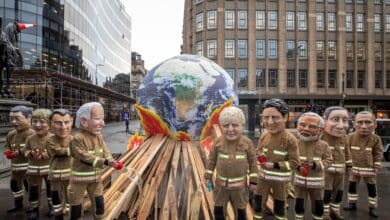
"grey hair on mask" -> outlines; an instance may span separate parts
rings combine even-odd
[[[299,117],[298,122],[299,123],[303,117],[308,116],[315,117],[319,119],[319,127],[323,128],[325,124],[324,121],[324,120],[319,114],[312,112],[306,112],[304,113]]]
[[[232,119],[236,118],[243,124],[245,124],[245,117],[243,111],[239,108],[234,106],[230,106],[225,108],[224,108],[220,114],[219,119],[219,124],[222,125],[231,122]]]
[[[267,108],[273,107],[277,109],[277,111],[279,111],[283,117],[289,113],[289,111],[288,106],[284,100],[276,98],[271,98],[273,99],[266,100],[263,104],[261,110],[262,111]]]
[[[76,116],[75,124],[76,128],[80,128],[80,124],[81,118],[90,119],[91,112],[93,107],[98,106],[103,107],[100,103],[96,102],[90,102],[82,105],[78,110]]]

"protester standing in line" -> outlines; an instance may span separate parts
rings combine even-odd
[[[382,166],[383,148],[381,138],[377,135],[373,133],[376,127],[376,117],[370,112],[366,111],[362,111],[356,114],[354,123],[355,131],[349,135],[350,148],[352,157],[352,168],[350,173],[349,171],[349,177],[348,198],[349,206],[344,208],[343,210],[352,211],[357,209],[356,204],[359,196],[357,191],[357,187],[361,178],[366,182],[368,193],[369,215],[372,217],[378,217],[376,212],[378,197],[377,193],[376,178],[379,170]]]
[[[321,139],[327,142],[332,153],[333,160],[326,171],[325,178],[324,205],[324,219],[329,219],[329,217],[340,220],[344,219],[340,212],[340,203],[342,202],[344,185],[344,177],[346,169],[349,169],[352,165],[352,161],[350,157],[350,153],[347,134],[346,134],[348,127],[348,121],[349,119],[348,112],[345,108],[338,106],[330,106],[324,112],[325,128]]]
[[[9,115],[10,121],[14,129],[9,132],[6,137],[5,148],[5,156],[11,160],[11,175],[10,186],[14,199],[14,207],[7,212],[14,212],[23,209],[23,193],[24,195],[23,184],[27,190],[28,189],[28,185],[25,178],[28,164],[28,159],[23,155],[22,150],[25,145],[26,138],[31,135],[34,134],[34,130],[30,128],[32,112],[32,109],[22,105],[20,105],[12,108]]]
[[[249,190],[255,191],[257,182],[257,169],[255,149],[251,140],[243,135],[245,121],[245,117],[241,109],[237,107],[228,107],[223,109],[218,120],[222,130],[222,136],[215,141],[207,161],[205,178],[206,180],[206,186],[210,187],[212,183],[213,172],[216,168],[216,182],[214,190],[214,202],[215,200],[214,215],[216,220],[225,220],[224,209],[230,200],[234,210],[236,210],[238,220],[246,220],[246,207],[249,201],[248,178],[249,174]]]
[[[263,219],[262,205],[262,201],[266,200],[271,191],[273,192],[272,196],[274,200],[274,214],[275,219],[285,219],[285,209],[287,197],[286,193],[288,184],[291,180],[292,174],[292,170],[295,170],[299,162],[297,140],[290,132],[286,130],[286,122],[288,118],[288,106],[282,99],[271,99],[265,101],[262,107],[262,120],[264,127],[266,130],[260,137],[257,148],[258,158],[261,168],[259,174],[259,179],[253,203],[254,211],[254,219]]]

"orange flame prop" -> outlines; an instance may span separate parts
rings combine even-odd
[[[144,142],[144,138],[143,136],[139,136],[137,131],[136,133],[135,131],[135,133],[129,140],[128,145],[128,149],[131,150],[134,148],[141,147]]]
[[[192,139],[190,135],[183,131],[180,131],[176,133],[176,139],[182,141],[191,141]]]
[[[206,138],[212,134],[213,125],[215,124],[219,124],[219,116],[222,110],[227,107],[232,106],[233,102],[233,98],[231,98],[218,108],[214,110],[209,119],[203,128],[201,133],[200,140],[202,140]]]
[[[139,116],[140,116],[140,122],[146,133],[151,136],[158,134],[163,134],[172,138],[174,138],[174,136],[166,123],[155,113],[141,106],[142,105],[135,104],[134,106],[137,111]]]

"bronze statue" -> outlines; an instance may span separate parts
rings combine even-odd
[[[18,23],[17,21],[7,24],[0,34],[0,97],[5,98],[14,98],[10,90],[10,78],[12,72],[16,66],[22,66],[23,64],[22,54],[16,44],[18,41],[18,35],[20,31],[30,27],[36,26],[36,24],[30,24]]]

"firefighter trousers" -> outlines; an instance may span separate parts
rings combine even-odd
[[[256,192],[254,196],[253,207],[254,205],[254,219],[262,219],[262,207],[265,202],[270,194],[272,189],[272,196],[274,200],[274,207],[275,219],[285,219],[285,207],[287,195],[286,196],[287,186],[288,182],[282,182],[272,181],[261,179],[258,182]]]
[[[51,195],[52,193],[52,199],[54,215],[57,216],[62,215],[64,208],[64,204],[66,209],[67,209],[71,208],[68,202],[68,198],[67,192],[69,184],[69,180],[58,180],[52,179],[51,182],[51,186],[52,190]]]
[[[51,207],[52,203],[51,198],[51,186],[47,175],[27,175],[27,177],[29,185],[29,199],[30,207],[33,208],[39,207],[39,202],[41,195],[42,184],[42,180],[44,180],[46,188],[46,193],[49,207]]]
[[[368,204],[369,208],[376,208],[377,206],[377,192],[376,181],[376,177],[363,177],[355,175],[350,175],[349,177],[348,198],[348,202],[351,204],[356,204],[358,197],[357,187],[361,179],[363,179],[367,186],[368,194]]]
[[[330,211],[340,214],[340,204],[342,200],[343,195],[344,181],[344,174],[342,173],[338,173],[326,172],[325,176],[324,199],[323,198],[324,204],[324,215],[329,217]]]
[[[307,188],[299,186],[295,186],[296,203],[295,204],[295,214],[296,220],[304,219],[305,207],[305,201],[308,201],[307,198],[310,197],[311,204],[312,210],[312,215],[313,219],[322,219],[323,213],[324,213],[323,194],[323,189],[321,188]]]
[[[68,196],[69,202],[71,206],[71,219],[77,219],[82,217],[81,208],[80,208],[82,204],[84,196],[86,190],[90,198],[93,209],[94,219],[103,219],[104,213],[103,186],[101,182],[86,183],[78,182],[71,182],[68,189]]]
[[[20,170],[18,171],[12,171],[11,174],[10,186],[13,196],[15,200],[23,200],[23,193],[24,195],[23,185],[29,185],[24,183],[25,182],[26,174],[26,170]]]

